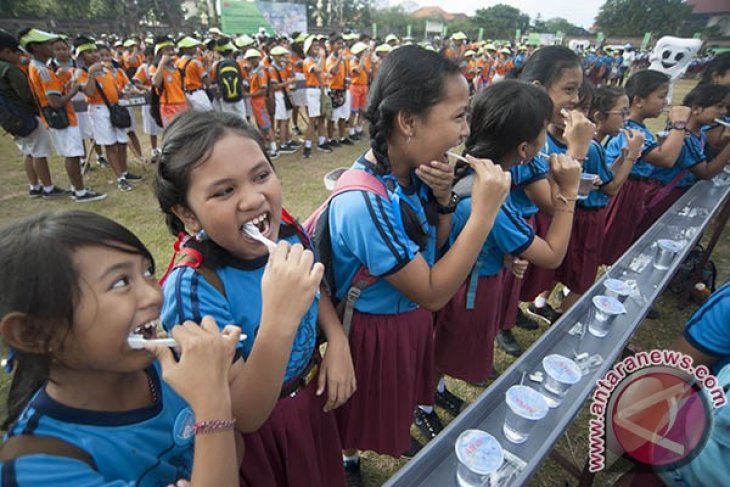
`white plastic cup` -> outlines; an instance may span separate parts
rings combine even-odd
[[[547,402],[544,396],[530,387],[522,385],[511,386],[505,394],[506,398],[507,409],[503,431],[506,438],[511,442],[516,444],[520,444],[524,442],[529,438],[529,434],[534,425],[546,416],[549,409]]]
[[[604,281],[604,286],[606,290],[605,296],[607,296],[616,298],[620,302],[624,303],[629,296],[630,296],[632,292],[632,288],[625,281],[618,279],[613,279],[609,278]]]
[[[461,487],[480,487],[496,485],[495,476],[504,461],[504,452],[497,439],[482,430],[470,429],[461,433],[455,442],[455,451],[459,464],[457,470],[457,485]]]
[[[592,298],[593,305],[592,315],[589,322],[588,329],[590,334],[599,338],[605,337],[608,333],[611,325],[616,316],[626,313],[626,308],[617,298],[606,296],[596,296]]]
[[[599,175],[587,173],[582,173],[578,190],[577,198],[580,200],[587,199],[591,191],[595,189],[594,183],[598,176]]]
[[[542,393],[544,395],[549,407],[556,408],[571,386],[579,382],[583,375],[581,369],[573,360],[558,354],[552,354],[543,358],[542,362],[546,375]]]
[[[668,270],[674,258],[682,249],[682,245],[677,241],[666,239],[661,239],[657,241],[657,254],[653,264],[654,268],[658,270]]]

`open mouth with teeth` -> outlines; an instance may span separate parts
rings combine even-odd
[[[146,339],[151,339],[157,337],[157,332],[160,321],[159,319],[154,319],[139,326],[134,329],[129,335],[139,335]]]
[[[250,220],[243,223],[240,228],[240,233],[248,240],[253,242],[260,243],[258,241],[249,236],[244,227],[248,224],[255,226],[263,236],[270,239],[271,237],[271,220],[270,215],[267,211]]]

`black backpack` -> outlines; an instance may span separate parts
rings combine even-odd
[[[243,77],[236,61],[229,59],[223,59],[218,63],[216,81],[218,85],[222,100],[228,103],[235,103],[243,99]]]
[[[38,123],[34,114],[30,114],[16,103],[4,96],[0,94],[0,126],[8,133],[14,136],[25,137],[30,135],[38,127]]]
[[[676,294],[680,293],[687,289],[687,284],[693,285],[696,284],[687,282],[695,275],[699,282],[704,283],[710,291],[714,292],[716,290],[717,270],[715,263],[712,259],[708,259],[704,267],[700,270],[700,266],[705,250],[702,245],[697,244],[678,268],[675,275],[668,286],[670,290]]]

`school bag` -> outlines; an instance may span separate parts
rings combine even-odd
[[[224,59],[219,62],[217,69],[216,79],[221,95],[221,99],[228,103],[235,103],[243,99],[243,77],[236,61],[229,59]]]
[[[690,252],[678,268],[675,275],[668,286],[670,290],[676,294],[680,294],[688,289],[688,284],[693,285],[696,283],[688,281],[695,275],[698,280],[695,282],[701,282],[705,284],[709,290],[713,292],[716,290],[717,270],[716,264],[712,259],[708,259],[704,268],[700,269],[700,266],[705,250],[701,244],[697,244]]]
[[[466,303],[466,309],[474,309],[480,269],[482,265],[481,255],[476,261],[469,275],[469,282],[467,290]],[[471,172],[458,180],[452,190],[460,199],[470,198],[475,175]]]
[[[14,136],[23,137],[29,136],[39,126],[35,115],[29,114],[14,102],[0,94],[0,126],[8,133]]]

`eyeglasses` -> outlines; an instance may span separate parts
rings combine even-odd
[[[619,115],[620,115],[624,118],[628,117],[630,113],[630,109],[625,109],[621,110],[616,110],[606,111],[603,113],[610,115],[614,114]]]

